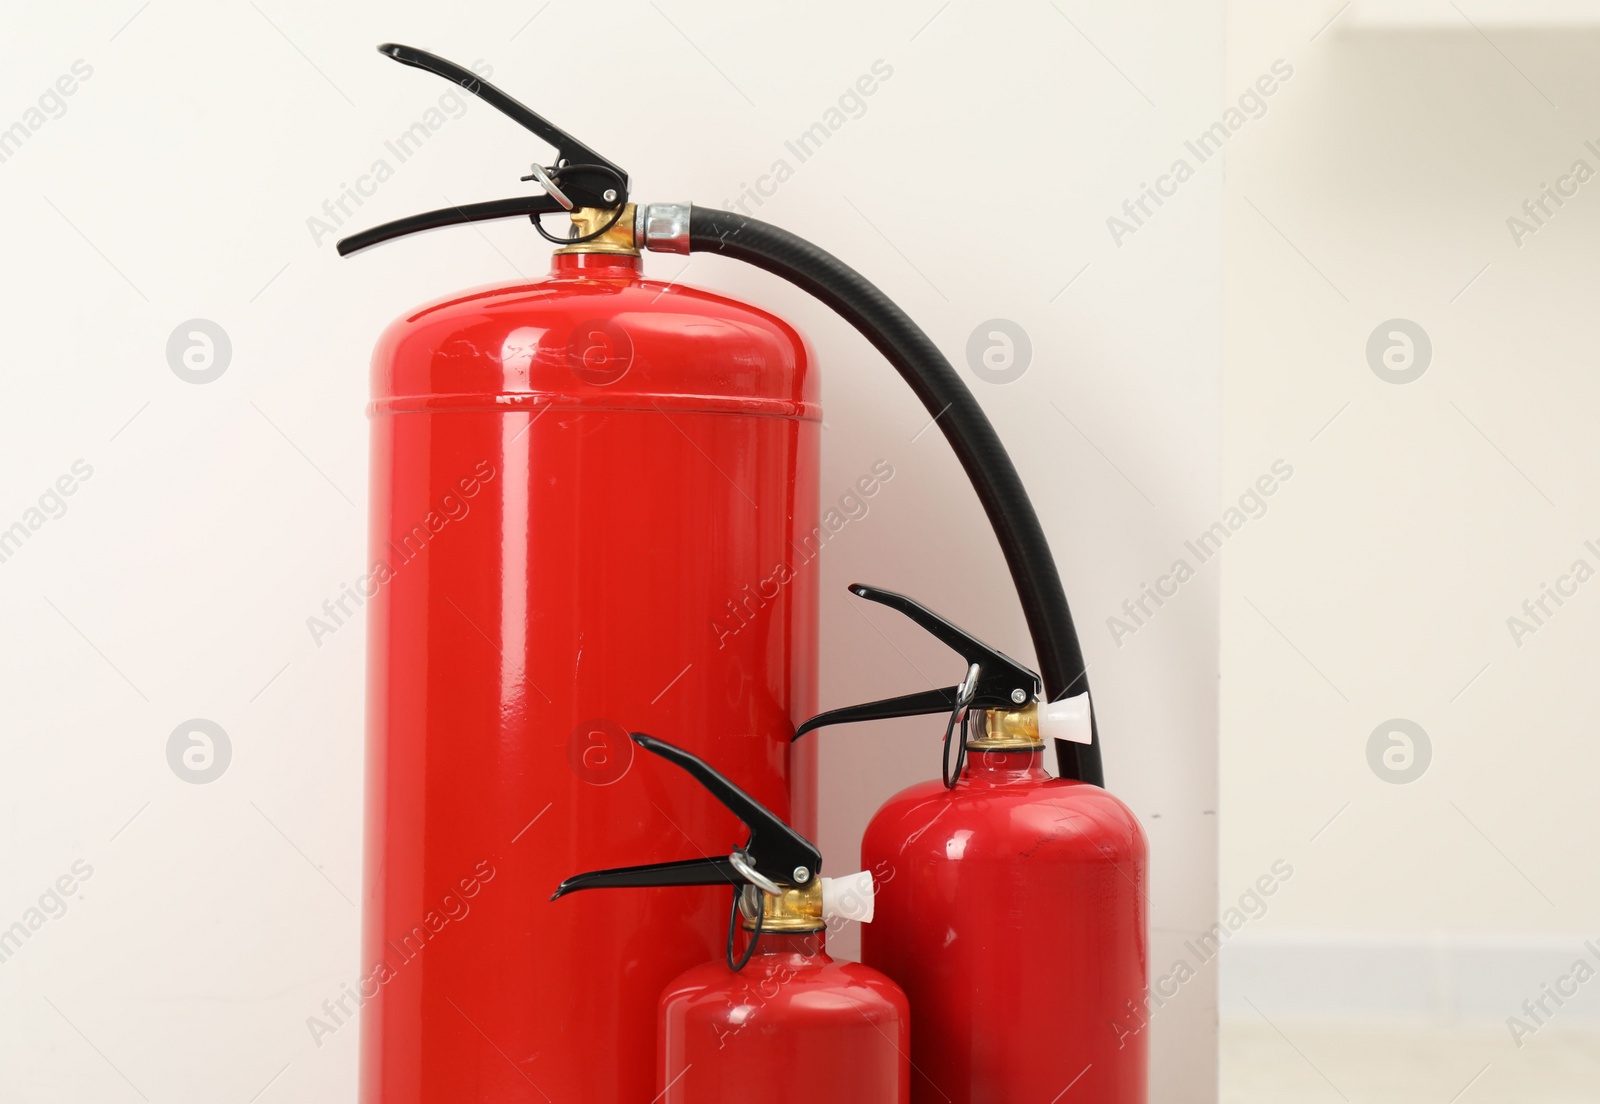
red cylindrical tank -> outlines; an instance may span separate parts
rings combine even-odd
[[[872,819],[862,841],[862,860],[878,884],[875,921],[862,929],[862,959],[900,983],[913,1011],[913,1104],[1009,1104],[1076,1100],[1105,1104],[1144,1104],[1147,1082],[1147,1034],[1127,1027],[1129,1004],[1142,1002],[1148,973],[1146,934],[1145,836],[1132,812],[1113,795],[1091,784],[1052,778],[1042,765],[1042,750],[972,751],[954,789],[934,780],[909,788],[889,800]]]
[[[631,766],[630,728],[669,730],[775,812],[811,831],[815,764],[788,750],[795,720],[813,710],[817,607],[815,564],[819,406],[808,351],[798,332],[774,316],[719,296],[642,279],[636,255],[576,251],[556,256],[550,278],[465,293],[419,309],[389,327],[374,356],[370,571],[352,589],[369,599],[368,769],[363,971],[362,1100],[367,1104],[546,1100],[636,1104],[656,1094],[651,1038],[661,988],[684,968],[721,954],[728,898],[716,888],[649,889],[623,909],[599,896],[553,906],[547,898],[568,871],[693,853],[726,853],[741,841],[737,821],[692,784],[648,788]]]
[[[824,933],[763,933],[747,966],[735,973],[721,960],[694,967],[669,984],[660,999],[658,1104],[706,1104],[749,1100],[767,1104],[906,1104],[909,1099],[909,1016],[905,994],[883,974],[859,963],[834,961],[823,949]]]

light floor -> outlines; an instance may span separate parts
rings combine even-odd
[[[1566,1027],[1553,1023],[1517,1045],[1505,1025],[1471,1024],[1445,1027],[1397,1023],[1317,1022],[1255,1019],[1224,1019],[1221,1029],[1220,1104],[1424,1104],[1600,1104],[1600,1026]]]

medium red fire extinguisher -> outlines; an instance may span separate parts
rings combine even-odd
[[[811,833],[815,804],[814,752],[790,747],[795,724],[815,710],[817,607],[818,479],[818,383],[805,340],[780,318],[725,297],[643,278],[639,252],[712,253],[760,267],[815,295],[877,347],[918,396],[955,452],[998,538],[1028,621],[1048,699],[1084,691],[1084,664],[1062,586],[1036,513],[993,427],[944,355],[884,293],[834,256],[782,229],[734,212],[677,203],[634,204],[627,172],[472,72],[428,52],[390,43],[380,53],[458,84],[557,150],[553,161],[530,167],[537,193],[427,212],[361,231],[338,243],[343,256],[420,230],[520,217],[558,247],[549,278],[460,292],[409,312],[387,329],[373,357],[371,569],[361,580],[369,611],[367,820],[363,958],[362,1099],[367,1104],[554,1099],[616,1104],[649,1099],[654,1069],[636,1042],[649,1034],[657,993],[672,975],[711,956],[719,904],[712,889],[646,889],[637,909],[584,900],[556,907],[538,891],[565,871],[665,853],[681,835],[704,853],[726,853],[734,827],[687,785],[654,787],[631,768],[632,728],[681,731],[762,806]],[[1091,717],[1089,743],[1057,742],[1063,774],[1097,787],[1103,779]],[[565,213],[572,229],[552,235],[539,219]]]
[[[856,584],[851,593],[898,610],[958,653],[968,666],[961,684],[823,713],[800,726],[796,737],[826,725],[947,712],[942,777],[896,793],[872,818],[862,840],[862,865],[879,883],[876,922],[862,933],[862,959],[900,983],[911,1003],[914,1104],[997,1104],[1021,1101],[1085,1100],[1101,1104],[1143,1104],[1147,1089],[1147,1038],[1119,1027],[1128,1006],[1142,1000],[1149,975],[1146,924],[1146,840],[1137,819],[1122,802],[1100,787],[1049,776],[1042,763],[1046,737],[1077,743],[1089,739],[1088,695],[1041,703],[1039,676],[907,597]]]
[[[838,880],[820,877],[822,858],[817,848],[701,759],[663,741],[638,733],[631,736],[639,746],[683,768],[747,827],[749,839],[730,855],[590,872],[565,879],[551,900],[582,889],[701,885],[734,887],[725,958],[690,968],[667,985],[659,1000],[657,1038],[658,1104],[707,1104],[756,1099],[768,1104],[908,1104],[908,1004],[899,987],[879,971],[855,962],[836,963],[824,950],[826,927],[841,920],[872,920],[874,884],[868,871]],[[743,953],[736,950],[736,927],[749,932]]]

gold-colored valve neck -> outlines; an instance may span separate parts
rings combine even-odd
[[[640,256],[635,241],[635,205],[627,203],[619,216],[614,208],[577,208],[568,213],[576,236],[582,237],[592,233],[616,216],[615,222],[604,232],[594,239],[561,247],[555,251],[556,255],[597,253],[634,256]]]
[[[985,709],[977,721],[975,735],[967,740],[966,746],[969,750],[986,751],[1013,750],[1039,750],[1045,746],[1038,727],[1038,705],[1035,703],[1015,710]]]
[[[761,930],[765,932],[809,932],[822,930],[826,926],[823,917],[821,880],[814,878],[806,887],[787,887],[781,895],[773,896],[751,887],[741,908],[741,919],[746,930],[755,930],[755,922],[751,914],[752,910],[743,907],[752,891],[760,896],[762,904]]]

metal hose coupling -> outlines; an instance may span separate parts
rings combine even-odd
[[[686,202],[642,204],[636,207],[634,235],[637,246],[651,251],[686,255],[690,253],[690,227],[692,204]]]

